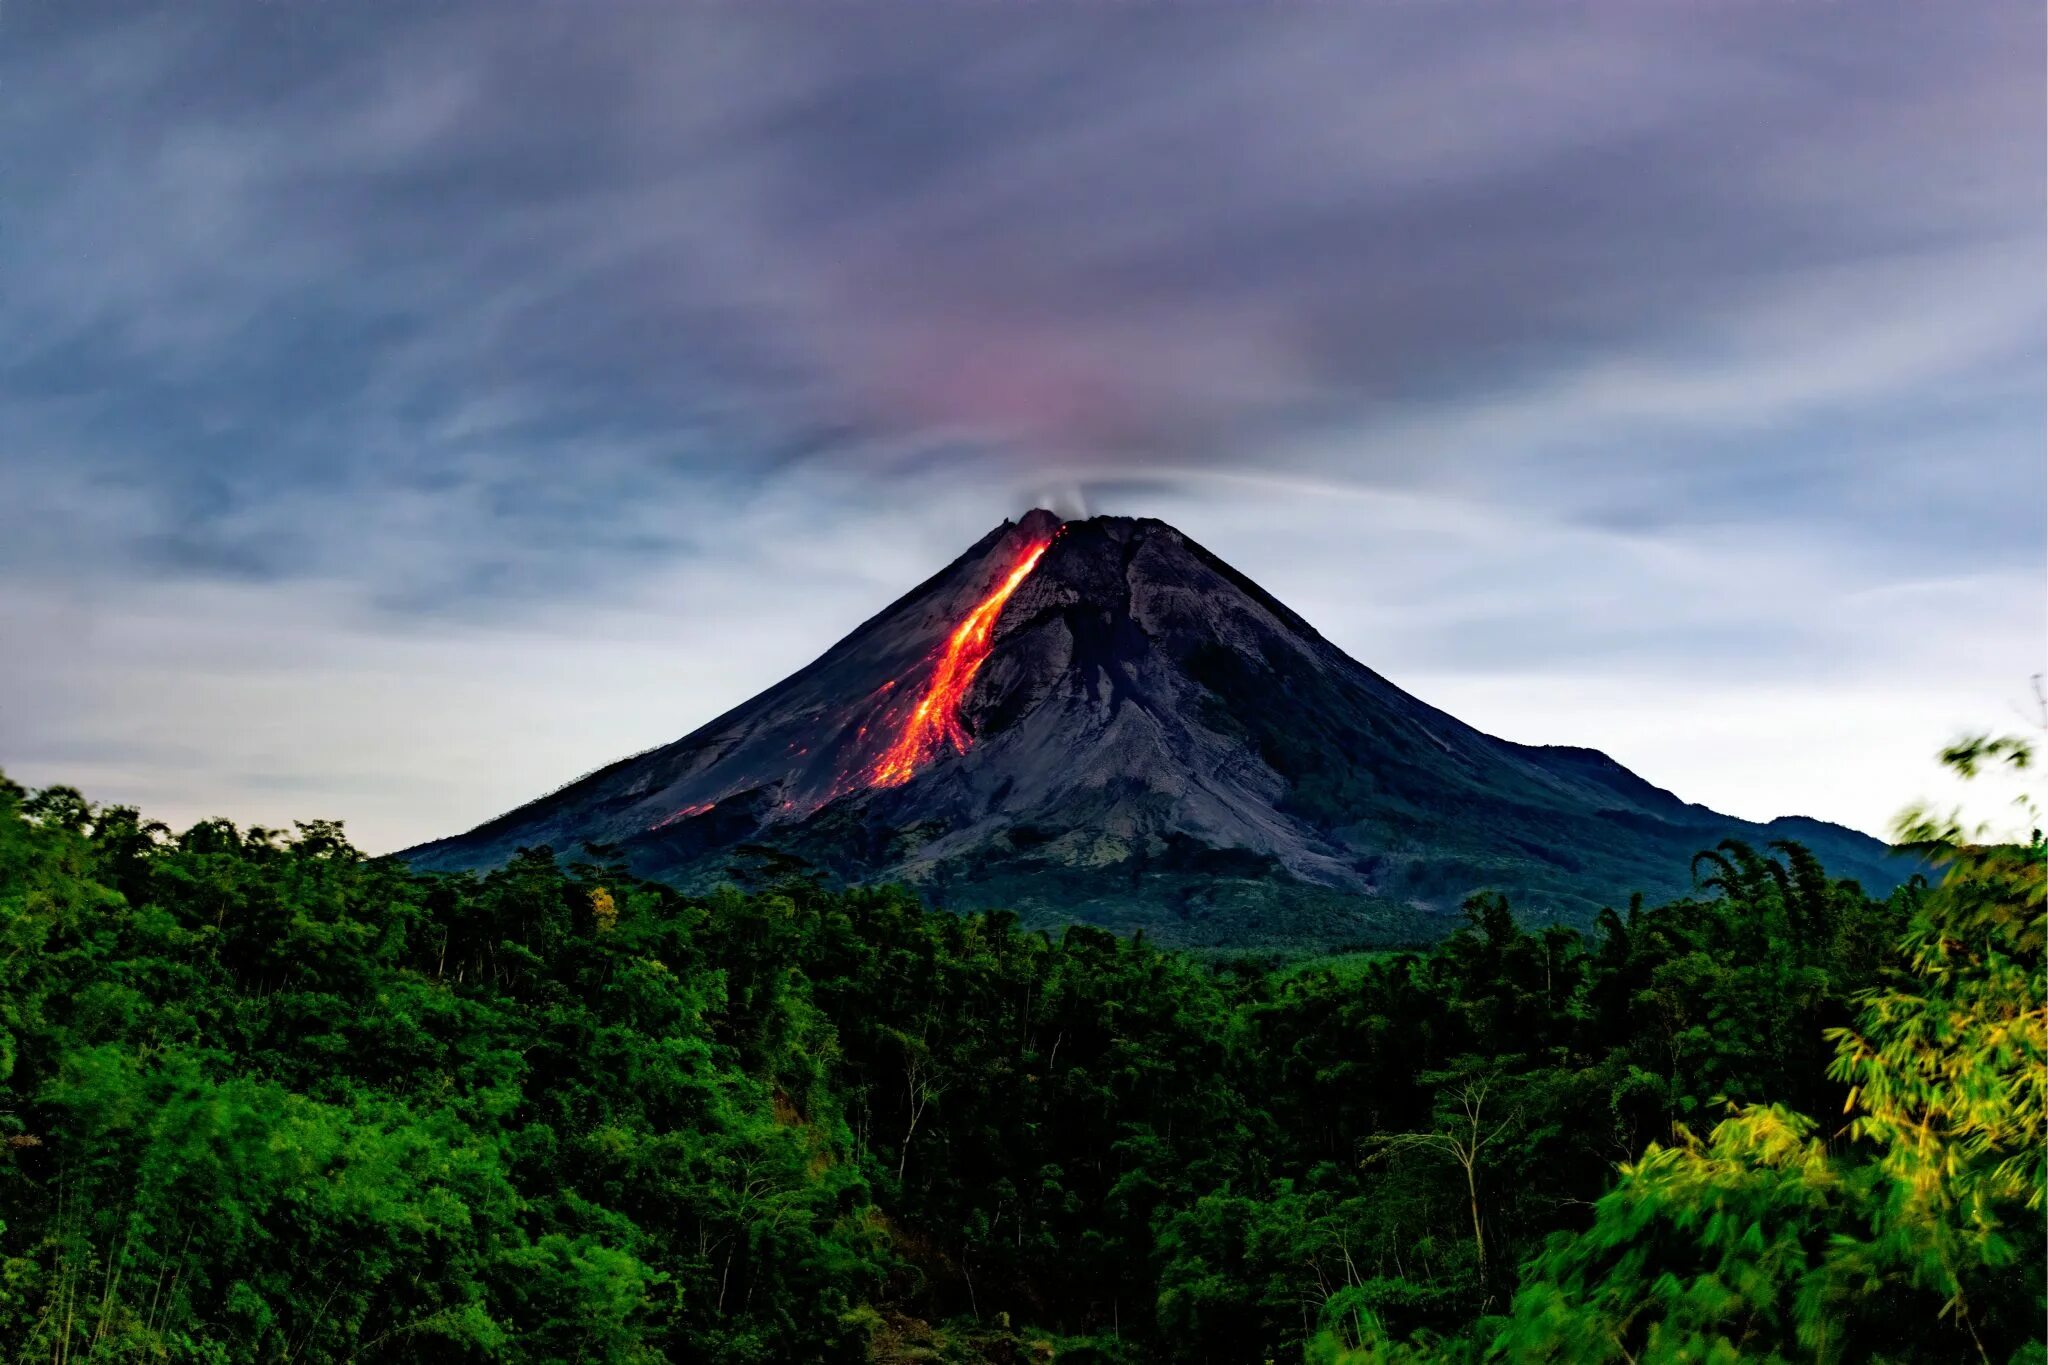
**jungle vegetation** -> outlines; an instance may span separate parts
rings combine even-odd
[[[1475,896],[1464,928],[1433,948],[1306,964],[1191,957],[1087,927],[1027,932],[1008,914],[953,916],[896,889],[832,889],[798,876],[697,897],[629,877],[599,848],[527,851],[489,876],[424,874],[356,852],[332,822],[282,832],[209,821],[179,833],[61,786],[30,792],[0,778],[0,1353],[28,1361],[1100,1361],[2041,1361],[2043,1313],[2043,844],[1987,843],[1949,820],[1913,814],[1901,830],[1931,869],[1881,900],[1831,876],[1798,844],[1707,850],[1689,897],[1606,911],[1593,932],[1522,925],[1501,896]],[[1978,740],[1950,752],[1954,767],[2025,763],[2023,743]]]

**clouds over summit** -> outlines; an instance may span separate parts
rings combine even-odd
[[[1406,541],[1384,518],[1426,507],[1446,529],[1402,562],[1427,582],[1479,564],[1512,564],[1527,600],[1426,602],[1400,659],[1344,635],[1364,589],[1298,603],[1380,668],[1480,669],[1466,621],[1524,620],[1494,668],[1576,668],[1548,621],[1587,566],[1642,586],[1598,621],[1626,668],[1714,667],[1782,680],[1821,648],[1769,590],[1796,560],[1804,599],[1978,582],[1992,601],[2040,564],[2042,107],[2039,6],[1817,5],[315,5],[13,6],[0,16],[0,159],[9,169],[0,365],[0,570],[8,593],[80,612],[181,582],[248,594],[251,612],[329,612],[336,638],[511,628],[645,610],[680,637],[742,599],[783,620],[798,656],[1004,513],[1067,493],[1102,510],[1174,513],[1245,567],[1285,576],[1303,539]],[[1735,637],[1682,627],[1711,585],[1753,607]],[[97,723],[47,700],[50,677],[6,680],[58,728]],[[690,695],[660,727],[678,733],[727,695]],[[1854,633],[1877,650],[1919,629],[1873,618]],[[860,568],[783,597],[817,560]],[[1602,547],[1569,567],[1538,552],[1559,543]]]

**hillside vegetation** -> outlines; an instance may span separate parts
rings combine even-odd
[[[1298,1361],[2042,1360],[2043,847],[1974,846],[1951,824],[1921,819],[1912,831],[1949,869],[1874,900],[1793,845],[1710,851],[1688,898],[1603,913],[1594,932],[1522,929],[1502,897],[1475,896],[1463,928],[1433,950],[1301,966],[1195,959],[1089,928],[1025,932],[1011,916],[933,913],[905,893],[788,881],[696,897],[629,877],[600,851],[528,851],[492,875],[420,874],[357,854],[327,822],[284,833],[207,822],[178,834],[60,787],[30,793],[0,778],[0,1349],[24,1360],[313,1361]],[[1962,767],[2024,755],[2016,746],[1970,746],[1951,756]]]

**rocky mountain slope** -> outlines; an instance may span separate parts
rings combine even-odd
[[[833,879],[907,881],[950,908],[1011,907],[1032,924],[1083,920],[1194,945],[1407,941],[1440,934],[1473,889],[1504,889],[1525,913],[1579,923],[1638,889],[1654,899],[1684,891],[1690,854],[1725,837],[1806,842],[1832,870],[1882,889],[1910,870],[1878,841],[1843,827],[1797,818],[1757,826],[1687,803],[1589,749],[1523,746],[1491,737],[1421,702],[1335,648],[1297,615],[1182,533],[1156,520],[1107,517],[1068,523],[1039,510],[990,532],[956,560],[779,685],[673,743],[623,760],[467,833],[407,852],[416,867],[453,869],[494,867],[521,846],[615,845],[636,872],[693,885],[797,857]]]

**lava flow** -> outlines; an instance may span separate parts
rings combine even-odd
[[[702,802],[683,807],[650,826],[650,830],[658,830],[678,821],[707,813],[715,808],[716,802]]]
[[[992,629],[1005,603],[1035,567],[1051,542],[1046,540],[1031,543],[1003,581],[976,605],[949,637],[923,693],[899,735],[865,772],[871,787],[900,787],[937,754],[942,744],[950,743],[956,752],[964,752],[972,743],[957,714],[963,698],[990,650]]]

